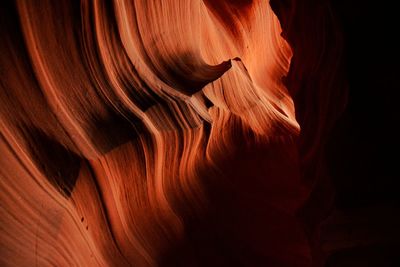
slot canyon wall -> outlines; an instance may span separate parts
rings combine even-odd
[[[357,14],[357,7],[334,1],[197,0],[33,1],[2,1],[0,19],[0,266],[349,266],[364,266],[362,260],[387,264],[393,263],[398,221],[397,209],[392,198],[379,202],[378,191],[358,189],[364,176],[370,185],[376,182],[368,174],[384,167],[377,163],[361,174],[352,161],[356,158],[363,162],[377,154],[379,145],[368,151],[362,150],[364,141],[390,130],[383,125],[382,131],[371,131],[358,140],[355,136],[363,131],[360,106],[357,75],[352,71],[352,41],[351,14]],[[388,169],[386,182],[379,193],[388,196],[387,188],[392,187],[394,169]],[[374,102],[368,83],[362,93],[371,94],[366,103]],[[361,230],[348,234],[349,227]],[[360,247],[372,258],[364,257]],[[373,223],[367,223],[374,218],[382,218]]]

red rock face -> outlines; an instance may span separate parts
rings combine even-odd
[[[331,191],[321,155],[326,135],[345,103],[345,88],[339,73],[341,50],[340,36],[326,4],[312,6],[310,13],[317,15],[308,18],[293,0],[288,7],[278,3],[273,6],[280,21],[267,1],[136,0],[107,3],[103,1],[18,1],[4,5],[1,16],[0,164],[0,245],[0,262],[3,266],[320,266],[323,262],[318,233],[319,225],[331,204]]]

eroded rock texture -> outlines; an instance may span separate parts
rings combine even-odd
[[[345,88],[340,76],[341,38],[326,2],[301,6],[296,1],[270,2],[258,0],[212,0],[21,1],[2,3],[0,43],[0,204],[0,262],[2,266],[319,266],[325,261],[319,240],[319,226],[331,204],[331,191],[322,156],[324,140],[345,103]]]

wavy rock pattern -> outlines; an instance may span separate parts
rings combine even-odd
[[[319,122],[331,122],[338,109],[327,104],[331,90],[319,91],[332,80],[324,80],[316,87],[296,88],[296,77],[303,77],[297,62],[312,49],[287,36],[296,51],[290,73],[292,50],[281,34],[281,24],[267,1],[256,0],[238,1],[183,0],[165,1],[150,0],[120,1],[21,1],[5,4],[1,14],[0,164],[0,264],[4,266],[312,266],[315,255],[312,236],[298,214],[311,200],[316,175],[305,171],[316,167],[312,163],[323,131],[330,128]],[[293,17],[286,7],[277,6],[287,35],[291,33],[288,18]],[[287,84],[294,99],[300,103],[300,124],[296,120],[295,105],[282,80],[288,73]],[[301,106],[316,102],[316,98],[326,102],[316,104],[322,108],[309,116],[310,106]],[[318,60],[311,57],[307,66],[311,66]],[[301,126],[307,131],[299,136]],[[298,100],[302,95],[311,101]],[[317,66],[314,73],[325,69]]]

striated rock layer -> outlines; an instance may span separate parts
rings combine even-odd
[[[298,25],[299,18],[307,17],[293,0],[287,7],[282,2],[272,5],[281,19],[285,37],[293,47],[283,38],[281,24],[267,1],[136,0],[132,1],[19,1],[4,3],[1,11],[0,74],[0,266],[317,266],[324,261],[318,243],[318,225],[329,205],[329,184],[322,170],[321,152],[326,134],[344,102],[342,85],[336,82],[340,45],[327,42],[326,36],[313,33],[331,31],[335,28],[329,17],[329,8],[322,2],[312,12],[319,14]]]

